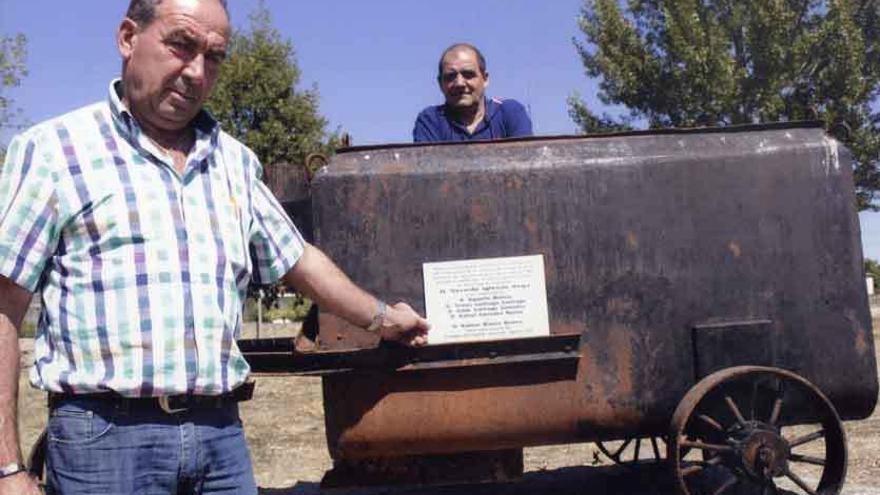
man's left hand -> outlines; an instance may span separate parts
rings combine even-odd
[[[380,335],[384,340],[395,341],[404,345],[416,347],[426,345],[430,326],[427,320],[423,318],[407,304],[399,301],[398,303],[387,307],[387,311],[379,331]]]

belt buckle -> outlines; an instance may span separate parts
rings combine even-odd
[[[185,411],[189,408],[184,407],[182,408],[171,408],[169,404],[169,396],[160,396],[157,400],[159,405],[162,410],[168,414],[173,414]]]

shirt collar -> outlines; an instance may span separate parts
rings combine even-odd
[[[485,121],[491,121],[500,110],[501,106],[500,102],[494,98],[489,98],[484,96],[485,108]]]
[[[478,133],[486,126],[487,126],[500,110],[501,106],[499,101],[493,98],[489,98],[484,95],[484,117],[471,134],[474,135]],[[448,112],[448,108],[445,103],[442,107],[442,112],[449,123],[453,126],[467,133],[467,127],[454,120]]]
[[[162,157],[156,155],[151,152],[155,147],[143,133],[137,121],[122,101],[123,86],[121,79],[117,78],[111,81],[109,89],[108,101],[114,125],[118,133],[135,148],[139,148],[152,154],[162,162]],[[220,125],[208,111],[202,109],[193,120],[192,124],[195,130],[196,140],[193,150],[189,155],[188,162],[194,158],[200,161],[217,147],[220,129]]]

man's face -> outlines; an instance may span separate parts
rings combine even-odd
[[[215,84],[221,64],[225,57],[229,31],[229,22],[225,11],[218,0],[164,0],[158,5],[155,19],[146,26],[140,26],[130,19],[125,19],[120,26],[117,36],[118,47],[125,63],[124,84],[125,100],[133,114],[143,122],[165,132],[183,129],[200,110]]]
[[[488,75],[481,72],[477,56],[474,51],[463,46],[446,54],[443,59],[439,79],[440,88],[444,95],[447,105],[455,108],[462,109],[477,106],[482,102],[485,88],[488,84]]]

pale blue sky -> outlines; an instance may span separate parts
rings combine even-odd
[[[518,99],[529,108],[537,134],[571,134],[576,130],[567,113],[566,98],[576,90],[596,108],[601,107],[594,97],[595,83],[586,79],[571,39],[580,36],[576,21],[582,0],[446,0],[442,2],[407,0],[265,0],[277,29],[294,43],[305,86],[317,84],[321,97],[321,112],[329,120],[331,129],[339,128],[351,134],[356,145],[410,141],[413,119],[420,109],[441,100],[434,78],[438,54],[453,41],[469,41],[479,46],[487,57],[490,76],[489,94]],[[113,34],[128,2],[124,0],[78,0],[72,3],[55,0],[0,0],[0,35],[22,32],[28,36],[28,75],[22,87],[10,93],[29,122],[34,123],[105,97],[108,81],[120,72]],[[865,256],[880,260],[880,214],[861,214]],[[244,27],[258,0],[229,0],[233,26]],[[7,142],[11,133],[2,132],[0,141]]]
[[[267,0],[266,4],[279,31],[293,42],[306,86],[316,83],[321,95],[321,110],[334,130],[337,126],[351,134],[356,144],[410,141],[413,120],[422,107],[441,102],[435,79],[437,58],[444,48],[455,41],[469,41],[480,47],[487,59],[490,76],[489,94],[518,99],[530,108],[537,133],[548,134],[573,133],[576,128],[567,115],[566,97],[576,90],[591,96],[595,91],[585,77],[571,39],[579,33],[576,20],[582,0],[447,0],[440,2],[405,0],[339,0],[335,1]],[[0,0],[0,33],[24,32],[28,37],[30,73],[23,88],[12,94],[33,122],[102,98],[109,80],[120,71],[113,35],[128,3],[124,0],[79,0],[70,3],[53,0]],[[233,26],[244,27],[257,0],[229,0]]]

